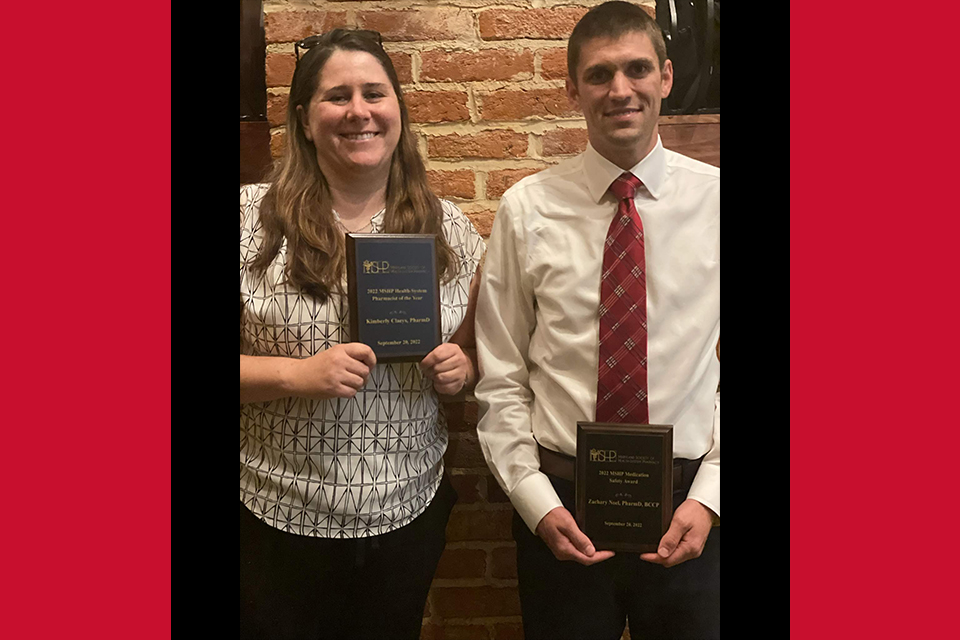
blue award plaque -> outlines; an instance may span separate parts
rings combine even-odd
[[[351,341],[367,344],[372,348],[379,362],[418,362],[441,343],[439,279],[435,236],[431,234],[347,234],[346,243],[350,331]]]

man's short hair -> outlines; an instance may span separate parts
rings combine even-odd
[[[640,6],[627,2],[616,0],[595,6],[582,17],[573,30],[568,43],[567,59],[568,73],[576,86],[577,80],[577,66],[579,62],[581,49],[584,43],[595,38],[607,38],[616,39],[627,33],[638,32],[645,33],[650,39],[662,70],[667,57],[666,47],[660,27]]]

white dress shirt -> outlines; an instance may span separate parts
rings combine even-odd
[[[540,472],[537,444],[573,457],[576,452],[576,422],[595,420],[598,364],[600,274],[606,233],[619,204],[607,187],[624,172],[589,146],[583,154],[518,182],[503,195],[489,240],[478,300],[476,332],[481,378],[475,392],[480,405],[479,440],[489,467],[532,532],[543,516],[561,503],[547,476]],[[674,426],[674,458],[705,457],[687,495],[720,514],[720,480],[719,361],[715,351],[720,336],[720,169],[664,149],[659,139],[654,149],[630,171],[644,184],[634,198],[644,227],[647,295],[649,423]]]

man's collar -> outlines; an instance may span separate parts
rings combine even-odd
[[[599,203],[613,181],[625,171],[602,156],[588,143],[587,148],[583,156],[583,166],[589,191],[594,201]],[[664,181],[666,169],[665,151],[659,136],[653,149],[638,163],[630,169],[631,173],[642,181],[647,190],[655,200],[659,197]]]

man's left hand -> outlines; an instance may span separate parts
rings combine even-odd
[[[650,562],[670,567],[700,556],[712,526],[712,512],[699,502],[688,498],[676,509],[669,528],[660,541],[658,552],[641,554],[640,559]]]
[[[472,370],[472,366],[469,358],[457,344],[450,342],[439,345],[420,362],[420,370],[425,377],[431,380],[437,393],[445,395],[455,395],[465,386]]]

